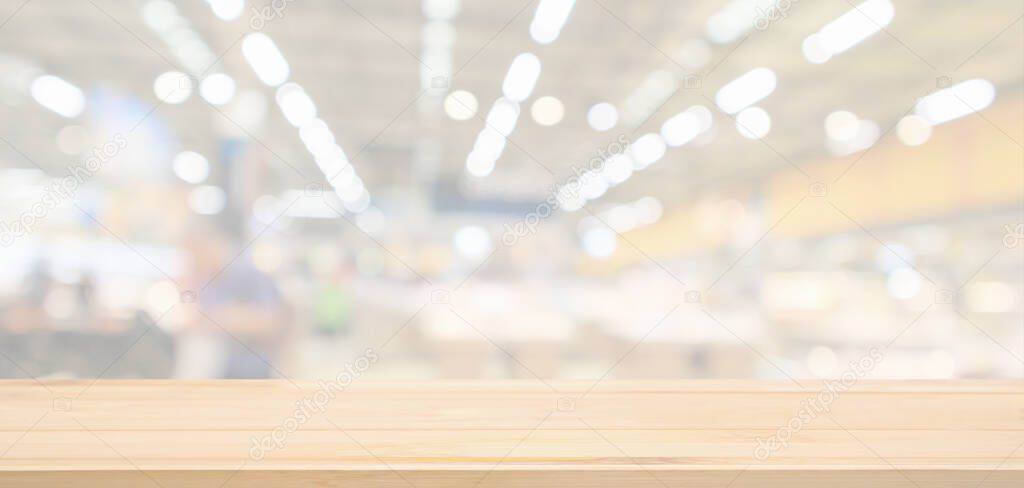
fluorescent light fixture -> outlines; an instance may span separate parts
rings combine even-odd
[[[484,227],[477,225],[468,225],[462,227],[456,231],[453,237],[453,245],[457,252],[464,257],[472,261],[480,261],[488,257],[493,248],[492,240],[490,234]]]
[[[881,30],[893,20],[895,11],[894,7],[890,0],[867,0],[826,25],[816,33],[805,39],[803,49],[805,56],[810,61],[816,63],[823,63],[833,56],[846,51]]]
[[[200,94],[207,102],[218,106],[226,104],[233,98],[236,90],[236,82],[229,76],[222,73],[216,73],[208,76],[201,81],[199,89]]]
[[[276,93],[276,100],[282,112],[290,123],[296,127],[301,127],[311,122],[316,118],[317,110],[314,103],[301,86],[296,83],[292,82],[280,86]]]
[[[604,163],[602,173],[605,178],[612,187],[628,180],[634,172],[633,168],[634,164],[628,155],[624,154],[617,154],[607,159]]]
[[[249,34],[242,40],[242,51],[244,57],[261,81],[270,86],[278,86],[285,82],[290,74],[289,65],[275,43],[266,35],[258,32]]]
[[[617,235],[610,229],[602,227],[587,230],[583,235],[581,239],[581,243],[584,250],[589,256],[598,259],[604,259],[609,257],[614,254],[617,248]]]
[[[710,127],[709,121],[705,120],[707,108],[702,106],[694,106],[666,120],[661,127],[660,134],[668,146],[675,147],[684,146]]]
[[[587,200],[592,200],[600,197],[609,189],[609,183],[601,173],[595,171],[591,171],[582,175],[579,180],[580,186],[580,195]]]
[[[200,154],[192,151],[184,151],[176,156],[173,161],[172,165],[174,173],[185,182],[196,184],[202,182],[208,177],[210,168],[207,159]]]
[[[777,77],[771,69],[761,67],[752,70],[731,81],[719,89],[715,98],[716,104],[727,114],[734,114],[768,96],[775,90],[777,83]]]
[[[741,36],[755,27],[759,18],[767,20],[763,15],[775,7],[776,0],[732,0],[708,18],[705,27],[705,34],[710,41],[717,44],[726,44],[738,40]]]
[[[630,145],[628,151],[633,160],[637,170],[645,168],[661,159],[665,155],[667,148],[665,142],[659,134],[653,133],[649,133],[640,137]]]
[[[543,96],[534,101],[531,108],[531,115],[535,122],[543,126],[551,126],[560,122],[564,116],[564,105],[558,98],[551,96]]]
[[[480,178],[485,177],[492,173],[494,169],[496,161],[494,159],[474,151],[468,155],[466,162],[466,168],[468,173],[473,176]]]
[[[586,203],[586,199],[583,198],[578,190],[572,187],[575,185],[564,185],[558,189],[555,195],[558,204],[558,208],[569,212],[573,212],[581,209]]]
[[[945,89],[937,91],[919,100],[914,112],[933,125],[944,123],[982,110],[990,105],[995,99],[995,86],[990,82],[983,79],[972,79],[957,84]]]
[[[855,117],[855,120],[839,134],[845,139],[837,139],[830,136],[826,142],[826,146],[831,153],[838,156],[843,156],[864,150],[869,148],[877,142],[881,134],[880,128],[877,123],[866,119],[860,119]]]
[[[575,0],[541,0],[539,3],[533,19],[530,26],[530,34],[533,39],[540,44],[548,44],[557,39],[574,7]]]
[[[478,135],[474,143],[473,152],[496,161],[501,155],[506,145],[507,138],[501,134],[496,130],[490,127],[485,127]]]
[[[445,99],[443,105],[445,113],[453,120],[462,121],[470,119],[476,115],[478,108],[478,102],[476,97],[470,92],[463,90],[457,90],[450,93]]]
[[[237,19],[241,14],[245,6],[245,0],[207,0],[215,16],[224,21],[231,21]]]
[[[35,79],[30,86],[30,92],[33,98],[42,106],[58,114],[68,118],[74,118],[81,114],[85,105],[85,96],[79,88],[68,82],[56,76],[50,75],[43,75]]]
[[[502,86],[503,94],[510,100],[516,102],[520,102],[528,98],[532,93],[541,72],[541,64],[539,59],[533,53],[521,53],[515,57],[507,73]]]
[[[423,0],[421,7],[424,14],[428,19],[436,21],[439,20],[449,20],[455,17],[459,11],[460,5],[460,0]]]
[[[755,106],[747,108],[740,112],[736,117],[736,126],[739,133],[743,136],[750,139],[760,139],[766,136],[770,132],[771,126],[771,119],[768,113],[764,109]]]
[[[517,123],[518,117],[520,112],[520,108],[518,104],[506,98],[499,98],[493,105],[486,118],[486,125],[507,137],[514,129]]]
[[[596,131],[602,132],[612,129],[618,122],[618,112],[614,105],[603,102],[594,105],[588,110],[587,117],[588,124]]]
[[[932,133],[932,125],[925,119],[918,115],[909,115],[902,118],[897,125],[897,134],[899,139],[905,144],[909,146],[917,146],[925,143],[930,137]]]
[[[826,134],[829,139],[840,142],[849,141],[853,140],[857,136],[860,119],[853,113],[845,110],[841,110],[830,113],[826,118],[825,123]]]
[[[190,96],[192,92],[192,79],[185,74],[177,71],[169,71],[160,75],[155,79],[153,87],[155,95],[164,103],[173,104],[179,104],[185,102]]]

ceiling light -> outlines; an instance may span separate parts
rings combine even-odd
[[[551,96],[545,96],[537,99],[533,104],[531,108],[531,114],[535,122],[543,126],[551,126],[560,122],[564,115],[564,107],[562,103],[558,98]]]
[[[33,81],[30,88],[31,95],[40,105],[67,118],[72,118],[81,114],[85,105],[85,96],[79,88],[58,77],[50,75],[43,75]]]
[[[504,136],[508,136],[514,130],[519,116],[520,108],[518,104],[505,98],[499,98],[492,106],[486,118],[486,125],[496,130]]]
[[[587,200],[591,200],[601,197],[609,188],[609,183],[605,177],[600,173],[595,171],[591,171],[581,175],[579,182],[580,185],[579,192],[582,197]]]
[[[466,165],[467,172],[473,176],[481,178],[487,176],[493,172],[496,162],[494,159],[473,151],[467,156]]]
[[[578,185],[564,185],[557,190],[555,196],[558,203],[558,208],[570,212],[576,211],[580,209],[585,205],[586,201],[575,186]]]
[[[629,153],[636,165],[635,169],[642,169],[658,161],[665,155],[667,148],[665,142],[659,134],[649,133],[640,137],[629,146]]]
[[[515,57],[507,73],[503,83],[502,88],[505,97],[514,102],[520,102],[528,98],[532,93],[541,72],[541,64],[539,59],[533,53],[522,53]]]
[[[234,96],[236,88],[236,82],[229,76],[222,73],[216,73],[206,77],[200,84],[199,90],[202,97],[208,102],[214,105],[223,105],[231,101]]]
[[[188,99],[192,92],[192,79],[183,73],[176,71],[169,71],[158,76],[154,82],[153,89],[158,99],[165,103],[172,104],[178,104],[182,103]]]
[[[446,98],[444,102],[444,109],[446,113],[451,119],[459,121],[467,120],[472,118],[476,115],[478,108],[478,102],[476,98],[472,93],[462,90],[458,90],[450,93]]]
[[[764,137],[769,133],[771,126],[771,119],[768,113],[764,109],[755,106],[742,110],[736,117],[736,127],[740,134],[747,138],[754,139],[760,139]]]
[[[663,214],[663,207],[660,201],[656,198],[648,196],[640,199],[633,203],[632,206],[638,224],[643,225],[650,225],[660,220]]]
[[[174,173],[184,181],[195,184],[203,182],[208,176],[210,167],[207,159],[200,154],[192,151],[184,151],[175,157],[172,164]]]
[[[805,56],[810,61],[816,63],[825,62],[834,55],[844,52],[863,41],[889,24],[894,17],[894,7],[890,0],[867,0],[826,25],[816,33],[805,39],[803,48]]]
[[[618,112],[614,105],[603,102],[594,105],[588,110],[587,117],[588,124],[595,130],[601,132],[606,131],[614,127],[618,121]]]
[[[290,72],[288,64],[284,57],[275,44],[267,35],[258,32],[249,34],[242,40],[242,48],[243,56],[255,72],[258,78],[264,83],[270,86],[277,86],[283,83],[288,79]]]
[[[826,142],[829,151],[837,156],[846,156],[855,152],[866,149],[878,141],[882,134],[878,124],[865,119],[858,119],[854,114],[839,112],[840,116],[843,120],[839,122],[833,121],[835,125]],[[826,131],[828,122],[826,119]],[[847,119],[852,116],[852,120]]]
[[[728,114],[734,114],[768,96],[775,90],[777,83],[777,77],[772,70],[763,67],[754,69],[729,82],[718,90],[715,99],[717,105]]]
[[[506,145],[507,138],[491,127],[485,127],[478,135],[474,143],[473,152],[479,155],[495,161],[501,156]]]
[[[581,239],[582,246],[585,252],[592,257],[600,259],[606,258],[612,255],[617,248],[617,235],[611,230],[604,227],[599,227],[585,231]]]
[[[915,109],[915,113],[921,116],[933,125],[944,123],[981,110],[987,107],[994,101],[995,93],[995,87],[991,82],[981,79],[972,79],[957,84],[945,89],[937,91],[919,100]]]
[[[930,138],[932,131],[932,127],[927,120],[920,116],[916,115],[908,115],[901,119],[897,126],[897,134],[899,139],[905,144],[909,146],[917,146],[923,144]]]
[[[859,119],[856,115],[851,112],[843,110],[830,113],[825,120],[825,124],[826,134],[828,138],[836,141],[848,141],[854,139],[857,134]]]
[[[620,184],[628,180],[634,172],[634,163],[628,155],[622,154],[618,154],[607,159],[604,163],[602,174],[611,186]]]
[[[231,21],[237,19],[241,14],[245,6],[245,0],[207,0],[214,14],[220,19],[226,21]]]
[[[430,20],[449,20],[455,17],[459,10],[460,4],[459,0],[423,0],[422,5],[423,14]]]
[[[694,106],[670,118],[664,122],[661,128],[660,133],[667,145],[674,147],[685,145],[710,127],[710,122],[706,120],[710,115],[707,108],[702,106]]]
[[[316,118],[317,112],[316,106],[312,100],[300,85],[292,82],[280,86],[276,92],[276,100],[282,112],[290,123],[296,127],[301,127],[311,122]]]
[[[541,0],[539,3],[529,29],[531,37],[537,42],[541,44],[549,44],[558,38],[560,33],[573,9],[576,0]]]
[[[493,246],[491,237],[487,230],[481,226],[477,225],[469,225],[460,228],[456,231],[453,237],[453,243],[456,250],[460,255],[472,261],[480,261],[484,259],[491,253]]]
[[[177,10],[176,6],[167,0],[150,0],[142,6],[142,17],[145,24],[158,33],[165,33],[175,26],[180,17]]]

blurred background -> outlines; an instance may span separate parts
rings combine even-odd
[[[332,378],[369,349],[379,358],[365,374],[380,378],[769,378],[838,376],[874,348],[884,356],[867,375],[898,378],[1019,377],[1024,371],[1024,212],[1023,7],[1020,1],[578,0],[500,1],[494,0],[2,0],[0,15],[0,377]]]

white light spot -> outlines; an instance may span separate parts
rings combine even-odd
[[[551,126],[560,122],[564,115],[564,107],[562,103],[558,98],[551,96],[545,96],[537,99],[532,105],[531,110],[531,114],[535,122],[543,126]]]

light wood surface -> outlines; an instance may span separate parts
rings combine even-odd
[[[484,381],[478,382],[356,382],[327,401],[323,410],[307,407],[304,422],[296,412],[306,400],[315,401],[321,388],[316,382],[258,381],[0,381],[0,486],[165,486],[208,487],[289,486],[446,487],[476,486],[767,487],[1024,487],[1024,381],[861,382],[838,394],[818,416],[800,419],[800,411],[823,390],[822,382],[704,381],[648,382],[602,382],[588,392],[595,382]],[[758,441],[780,433],[792,433],[787,446],[756,456]],[[261,451],[253,443],[284,426],[294,431],[277,430],[280,441]]]

